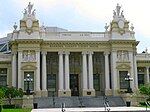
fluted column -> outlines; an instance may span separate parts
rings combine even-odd
[[[82,67],[83,66],[82,72],[83,74],[82,73],[83,77],[82,79],[83,85],[82,83],[83,87],[83,90],[87,90],[87,52],[82,52],[83,63]]]
[[[109,69],[109,57],[108,59],[109,52],[104,52],[105,60],[105,90],[109,90],[110,88],[110,82]]]
[[[146,69],[146,82],[149,83],[149,66],[147,66]]]
[[[59,52],[59,91],[64,90],[64,81],[63,83],[64,79],[63,74],[64,73],[63,68],[63,52]]]
[[[88,65],[89,75],[89,81],[88,79],[89,83],[89,89],[92,90],[93,90],[93,62],[92,58],[93,52],[91,52],[93,51],[89,52],[88,57],[88,63],[89,61]]]
[[[22,55],[22,51],[18,51],[18,88],[22,88],[22,78],[21,69]]]
[[[69,85],[70,87],[69,81],[70,77],[69,79],[69,52],[65,52],[65,90],[70,90],[70,88]]]
[[[134,52],[134,78],[135,82],[134,80],[135,86],[135,88],[138,89],[138,81],[137,68],[136,55]]]
[[[36,60],[37,64],[36,75],[36,91],[39,93],[37,93],[39,97],[41,93],[39,92],[41,91],[40,86],[40,51],[36,51]]]
[[[45,91],[43,92],[47,91],[47,78],[46,65],[46,56],[47,52],[45,51],[43,51],[42,54],[42,91]],[[47,95],[45,94],[47,93],[43,93],[44,95],[43,96]]]
[[[17,74],[16,70],[17,72],[16,65],[16,52],[12,52],[12,86],[14,87],[18,86],[16,84],[16,79]]]

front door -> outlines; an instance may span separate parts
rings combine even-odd
[[[79,96],[79,85],[78,78],[78,74],[70,74],[70,86],[71,92],[71,96]]]

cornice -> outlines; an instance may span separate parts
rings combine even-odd
[[[25,43],[30,43],[31,45],[31,43],[35,44],[36,43],[40,43],[40,45],[43,41],[43,39],[18,39],[14,40],[12,42],[12,40],[8,43],[12,44],[16,44]]]

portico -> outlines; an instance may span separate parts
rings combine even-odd
[[[108,27],[107,23],[105,26],[105,32],[88,32],[68,31],[68,30],[56,27],[51,27],[39,26],[39,21],[36,19],[35,10],[32,10],[31,3],[30,3],[25,11],[23,15],[23,19],[20,20],[20,29],[17,30],[17,25],[14,25],[14,31],[10,35],[10,44],[12,49],[11,53],[12,73],[11,77],[12,77],[11,85],[25,90],[25,84],[24,80],[29,73],[33,80],[30,84],[31,92],[34,93],[35,97],[48,96],[85,96],[118,95],[120,91],[124,91],[127,86],[124,78],[127,74],[129,72],[134,79],[131,83],[131,86],[134,92],[138,89],[138,78],[137,74],[136,51],[136,46],[138,43],[134,36],[133,26],[129,27],[129,23],[124,17],[123,12],[120,14],[121,8],[118,4],[114,12],[113,19]],[[147,78],[149,78],[149,69],[147,65]],[[147,83],[150,80],[147,79]]]

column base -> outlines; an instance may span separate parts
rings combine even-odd
[[[41,91],[36,91],[35,93],[35,97],[41,97]]]
[[[23,98],[23,103],[22,108],[33,108],[33,95],[28,95],[30,96],[24,95]]]
[[[118,90],[112,90],[112,95],[114,96],[118,96],[119,95]]]
[[[43,97],[47,97],[48,95],[48,91],[46,90],[42,90],[41,93],[42,98]]]
[[[107,96],[111,96],[112,94],[112,90],[110,89],[105,89],[105,95]]]
[[[93,89],[83,89],[82,92],[82,96],[95,96],[95,90]]]
[[[67,90],[59,90],[58,92],[58,96],[71,96],[71,90],[69,89]]]

